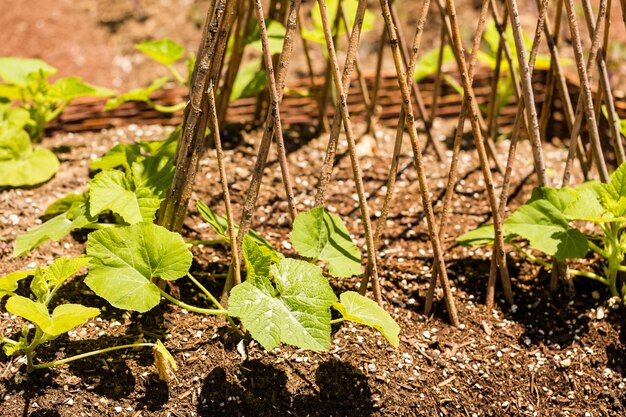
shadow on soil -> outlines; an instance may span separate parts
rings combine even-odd
[[[315,375],[316,387],[311,384],[308,388],[314,394],[292,394],[287,387],[288,375],[284,371],[256,360],[243,363],[237,375],[238,382],[228,381],[227,370],[218,366],[206,377],[199,400],[198,410],[199,416],[237,416],[242,415],[273,416],[277,415],[316,416],[344,415],[365,416],[371,415],[373,411],[372,393],[366,378],[359,370],[348,364],[333,360],[322,363],[317,369]]]

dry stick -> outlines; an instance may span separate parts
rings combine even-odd
[[[601,100],[603,96],[605,99],[611,136],[618,165],[621,165],[626,159],[623,146],[621,140],[620,127],[620,122],[615,109],[615,105],[611,89],[607,67],[604,55],[605,48],[599,47],[596,57],[599,73],[599,86],[597,94],[596,115],[597,121],[600,112]],[[582,2],[587,24],[587,27],[590,34],[601,31],[601,27],[593,23],[594,16],[589,0],[583,0]],[[605,29],[605,35],[603,39],[603,44],[606,45],[608,41],[608,33],[610,22],[610,0],[606,4]]]
[[[493,18],[500,36],[500,40],[498,47],[496,61],[496,68],[494,72],[494,77],[491,88],[492,88],[487,120],[488,126],[488,134],[494,142],[497,131],[497,122],[496,105],[501,61],[503,52],[507,60],[509,67],[511,80],[514,88],[515,95],[518,101],[522,101],[520,83],[516,65],[513,59],[512,53],[509,46],[506,33],[506,28],[508,24],[508,8],[505,3],[504,15],[500,17],[495,0],[490,0],[491,9]],[[527,127],[526,118],[524,120],[526,129]]]
[[[581,87],[582,104],[584,112],[586,116],[586,123],[592,148],[601,182],[608,182],[609,178],[607,167],[603,155],[598,131],[597,122],[593,108],[593,99],[589,83],[588,71],[584,61],[581,39],[574,7],[572,0],[565,0],[565,4],[572,41]],[[592,46],[590,53],[596,53],[599,46],[599,38]],[[602,0],[600,5],[604,4],[604,12],[606,12],[606,1]],[[602,13],[597,17],[603,19],[606,13]],[[595,36],[594,41],[598,38],[600,36]],[[599,30],[595,32],[599,35]],[[591,60],[588,64],[592,64]],[[594,45],[596,50],[594,52]]]
[[[220,125],[224,125],[226,115],[230,101],[230,97],[243,56],[245,45],[243,42],[248,33],[249,24],[252,16],[252,11],[249,7],[245,9],[245,13],[238,14],[238,17],[234,31],[234,37],[233,44],[227,71],[217,99],[217,114]],[[238,11],[244,10],[247,0],[239,0],[238,5]]]
[[[601,52],[603,57],[605,61],[608,61],[608,57],[604,56],[604,52],[608,50],[608,41],[611,23],[611,16],[612,0],[607,0],[607,12],[605,20],[605,24],[603,34],[604,34],[600,53]],[[601,115],[602,111],[603,93],[601,87],[602,80],[599,79],[595,97],[594,108],[596,112],[596,119],[600,120]],[[588,22],[592,22],[594,20],[589,18],[588,14],[585,14],[585,17]],[[593,13],[589,13],[589,15],[593,16]],[[590,4],[587,1],[587,3],[590,8]]]
[[[500,173],[504,173],[504,169],[497,155],[496,146],[488,135],[486,135],[487,130],[485,122],[481,112],[476,113],[478,120],[478,125],[483,133],[482,137],[486,137],[486,149],[488,157],[492,160],[496,169]],[[448,14],[442,0],[437,0],[437,4],[449,39],[451,43],[454,36]],[[453,47],[453,50],[458,66],[459,64],[459,59]],[[462,72],[459,65],[459,72]]]
[[[447,310],[451,322],[456,328],[460,325],[454,300],[447,277],[447,271],[443,256],[443,252],[432,205],[423,160],[416,128],[407,77],[412,77],[414,74],[405,74],[401,54],[399,49],[397,33],[391,14],[389,4],[386,0],[379,0],[386,26],[399,84],[402,96],[402,104],[405,114],[406,124],[409,134],[415,164],[417,172],[423,208],[425,213],[428,227],[429,237],[432,243],[435,268],[440,271],[440,280],[444,291]]]
[[[417,106],[418,113],[424,124],[427,138],[427,144],[431,144],[439,161],[447,162],[447,158],[440,142],[436,141],[432,132],[432,122],[428,116],[421,93],[417,84],[418,83],[412,82],[410,87]],[[399,48],[405,68],[409,66],[409,53],[407,44],[405,40],[400,20],[398,18],[394,3],[391,3],[389,7],[393,23],[396,30],[396,34]]]
[[[238,245],[242,244],[244,235],[249,231],[252,218],[257,207],[257,200],[268,155],[271,142],[274,132],[273,114],[269,112],[265,121],[263,133],[259,146],[255,163],[249,185],[243,204],[239,230],[237,238]],[[297,27],[297,14],[302,0],[290,0],[285,37],[276,76],[277,91],[279,103],[282,100],[286,76],[292,52],[295,34]],[[223,297],[232,287],[233,283],[227,280],[224,290]]]
[[[325,0],[318,0],[318,1],[328,53],[331,63],[332,75],[335,88],[339,97],[341,114],[346,138],[348,143],[350,157],[363,225],[367,249],[368,263],[368,268],[372,273],[374,294],[377,302],[382,305],[382,296],[379,288],[376,254],[376,250],[374,244],[368,205],[364,187],[362,173],[358,157],[356,153],[356,144],[348,109],[347,104],[347,96],[343,87],[335,50],[330,28]],[[363,19],[355,18],[355,22],[353,30],[360,32]],[[362,7],[364,9],[368,0],[359,0],[358,4],[357,15]]]
[[[551,57],[551,68],[553,68],[557,88],[563,104],[563,111],[565,115],[566,123],[571,132],[573,126],[575,117],[567,84],[561,64],[559,53],[557,47],[558,35],[558,31],[560,27],[560,13],[557,16],[557,24],[553,33],[550,27],[549,20],[544,23],[544,33],[546,37]],[[587,176],[586,162],[583,144],[581,138],[578,137],[577,142],[578,151],[577,152],[584,175]],[[540,0],[536,0],[537,7],[540,8]],[[562,11],[557,4],[557,10],[559,13]]]
[[[241,282],[240,261],[239,252],[233,214],[228,186],[228,182],[224,160],[224,155],[222,147],[217,113],[213,85],[210,83],[207,89],[207,95],[209,119],[209,125],[213,134],[214,141],[220,179],[223,194],[229,233],[232,261],[231,267],[233,276],[235,286]]]
[[[315,74],[310,54],[310,49],[308,39],[305,38],[304,33],[304,27],[302,21],[301,9],[300,9],[297,16],[297,23],[300,37],[302,44],[306,62],[309,73],[309,77],[311,86],[311,88],[315,87],[316,83],[315,78]]]
[[[494,247],[495,252],[503,288],[504,295],[509,303],[513,303],[513,293],[507,267],[504,249],[504,243],[502,225],[502,218],[498,208],[498,201],[496,196],[494,184],[485,147],[483,141],[482,132],[479,123],[479,111],[472,85],[471,79],[468,73],[467,66],[463,57],[463,50],[455,7],[454,0],[446,0],[446,7],[450,22],[453,34],[453,47],[461,73],[462,82],[466,95],[466,101],[469,105],[470,117],[475,144],[478,154],[491,208],[493,214],[495,234]]]
[[[520,98],[518,101],[518,106],[507,158],[506,168],[503,180],[499,201],[499,213],[504,216],[508,199],[508,194],[514,161],[520,134],[522,124],[526,124],[526,130],[528,131],[527,121],[524,112],[525,101]],[[532,76],[537,55],[541,42],[542,34],[546,20],[548,0],[543,0],[540,6],[538,20],[530,52],[528,64],[528,69],[530,77]],[[494,303],[495,293],[496,271],[496,263],[492,258],[487,296],[487,306],[492,307]]]
[[[203,37],[192,79],[189,103],[185,110],[183,127],[177,150],[175,174],[167,198],[159,211],[158,224],[174,231],[180,230],[187,211],[188,203],[191,197],[193,185],[197,171],[199,159],[205,138],[205,132],[208,115],[206,111],[206,86],[216,59],[220,41],[224,42],[224,34],[234,2],[229,3],[224,0],[218,0],[215,5],[214,11],[210,9],[207,15],[206,32]]]
[[[375,133],[375,117],[372,111],[370,96],[362,69],[362,65],[357,50],[355,54],[355,58],[354,63],[363,100],[366,110],[368,118],[367,119],[367,133],[374,135]],[[350,35],[349,18],[341,2],[339,2],[339,10],[341,13],[341,18],[344,25],[346,36],[349,43],[350,41]]]
[[[551,56],[551,61],[546,81],[545,97],[543,102],[542,109],[539,119],[540,129],[540,135],[547,141],[546,134],[547,136],[547,124],[550,118],[554,97],[556,83],[556,79],[554,66],[553,62],[554,60]],[[562,14],[563,0],[558,0],[555,16],[555,30],[556,38],[552,39],[555,45],[557,45],[559,38],[560,26],[562,19]],[[551,42],[549,38],[547,42]]]
[[[255,0],[255,13],[259,26],[264,60],[267,73],[267,78],[269,90],[272,119],[273,123],[279,163],[281,170],[282,179],[285,189],[289,212],[292,222],[297,215],[294,200],[294,193],[289,172],[289,168],[283,134],[279,108],[281,99],[277,91],[277,87],[267,31],[261,0]]]
[[[589,139],[591,143],[591,147],[601,181],[608,182],[609,176],[602,151],[595,112],[593,108],[593,96],[592,98],[588,75],[593,66],[593,62],[600,46],[600,30],[595,31],[589,55],[591,59],[585,64],[578,25],[573,8],[572,0],[565,0],[565,8],[567,9],[568,21],[572,38],[572,44],[580,81],[581,89],[576,110],[576,119],[575,119],[571,137],[575,139],[578,135],[583,122],[583,115],[586,116],[587,131],[589,132]],[[573,142],[570,142],[570,147],[563,175],[563,185],[569,184],[571,173],[571,169],[574,156]],[[606,0],[601,0],[600,5],[600,12],[598,15],[598,23],[603,23],[602,21],[606,15]],[[596,24],[596,28],[601,28]]]
[[[582,91],[578,99],[576,112],[576,116],[571,133],[571,138],[576,138],[579,134],[582,127],[583,117],[584,97]],[[599,38],[600,32],[600,26],[596,25],[597,30],[592,33],[592,45],[586,67],[587,73],[590,74],[593,68],[593,62],[600,46]],[[562,186],[567,186],[570,181],[574,155],[574,149],[572,149],[570,141],[570,147],[566,161],[562,182]],[[606,7],[606,0],[601,0],[598,18],[598,22],[600,25],[605,17]]]
[[[387,188],[380,217],[377,223],[374,238],[374,242],[378,248],[381,236],[387,220],[391,203],[393,199],[398,170],[399,161],[404,135],[405,119],[406,121],[404,108],[402,107],[398,120],[392,158],[388,176]],[[420,49],[421,41],[427,16],[429,11],[430,0],[425,0],[421,9],[413,41],[406,78],[409,89],[415,78],[411,76],[414,72]],[[369,271],[366,272],[361,283],[361,288],[367,285],[369,277]]]
[[[323,89],[318,101],[318,127],[317,129],[320,133],[329,131],[329,119],[326,111],[327,105],[331,96],[332,76],[332,71],[330,57],[326,57],[326,67],[324,77],[324,82]],[[334,43],[338,45],[338,41],[337,37],[341,14],[337,8],[333,25],[334,30],[336,35],[333,38]],[[338,0],[337,6],[339,9],[340,3]]]
[[[341,112],[341,103],[339,98],[335,104],[332,126],[330,130],[329,140],[321,169],[314,203],[316,207],[324,205],[335,161],[338,139],[340,134],[342,121]],[[366,10],[366,3],[362,1],[357,8],[354,27],[350,36],[341,81],[344,91],[348,91],[356,59],[361,32],[362,21]],[[361,287],[361,291],[366,291],[366,288]]]
[[[437,116],[439,102],[438,101],[440,92],[441,92],[442,71],[444,54],[446,44],[445,37],[445,28],[442,26],[440,33],[440,44],[436,76],[435,74],[434,87],[431,108],[430,120],[434,120]]]
[[[538,117],[535,104],[531,78],[528,61],[526,54],[519,13],[517,0],[507,0],[512,31],[517,51],[518,64],[520,70],[522,95],[527,115],[529,137],[531,142],[534,162],[539,185],[544,186],[548,185],[545,164],[539,131]]]
[[[384,55],[386,39],[386,29],[382,28],[381,35],[379,45],[379,51],[377,56],[376,71],[371,95],[371,99],[372,115],[373,113],[377,119],[378,117],[378,108],[377,104],[379,95],[379,91],[381,83],[382,74],[382,70]]]
[[[461,109],[457,123],[453,147],[453,153],[448,175],[448,179],[444,195],[442,212],[440,216],[439,231],[439,239],[442,240],[444,236],[444,230],[447,224],[452,197],[454,193],[454,189],[458,176],[458,164],[463,133],[467,112],[466,99],[462,101]],[[468,73],[471,81],[473,78],[480,45],[484,31],[489,7],[489,0],[483,0],[479,17],[473,40],[472,53],[469,59],[469,64]],[[438,270],[434,269],[431,276],[425,302],[425,306],[424,311],[426,316],[431,315],[438,274]]]

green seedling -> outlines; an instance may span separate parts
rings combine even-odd
[[[182,59],[185,53],[184,47],[168,38],[163,39],[147,41],[135,45],[135,49],[141,52],[153,60],[166,67],[170,73],[170,76],[166,76],[156,79],[147,88],[134,89],[107,101],[105,107],[105,111],[112,110],[127,102],[134,101],[144,102],[148,104],[158,111],[165,113],[172,113],[184,109],[186,101],[172,106],[164,106],[153,102],[150,97],[154,92],[160,89],[173,78],[178,83],[185,86],[189,86],[195,62],[195,55],[191,52],[186,59],[187,74],[185,78],[176,68],[174,64]]]
[[[99,309],[77,304],[57,304],[52,310],[51,305],[59,288],[71,277],[88,264],[90,258],[83,256],[72,259],[64,257],[57,259],[48,267],[38,267],[34,270],[14,272],[0,279],[0,298],[8,297],[5,307],[8,312],[24,319],[27,323],[23,326],[19,339],[15,340],[4,337],[0,338],[4,352],[7,356],[23,354],[26,358],[28,372],[38,369],[43,369],[61,365],[80,359],[122,349],[136,349],[140,347],[152,347],[154,352],[159,373],[162,377],[167,377],[167,365],[175,369],[173,358],[161,343],[135,343],[110,347],[44,363],[35,363],[36,350],[40,345],[50,342],[100,314]],[[19,282],[31,276],[30,290],[33,299],[16,294]]]
[[[48,78],[57,73],[57,69],[40,60],[8,57],[2,57],[0,61],[0,97],[15,104],[29,112],[29,118],[24,127],[33,141],[40,141],[47,124],[59,116],[65,107],[75,99],[81,97],[107,97],[116,93],[109,89],[88,84],[78,77],[67,77],[58,79],[54,83],[50,83]]]
[[[596,181],[587,182],[575,188],[560,188],[541,187],[534,190],[530,199],[507,218],[503,224],[505,239],[530,259],[550,269],[552,265],[534,256],[513,242],[514,237],[520,237],[528,241],[529,246],[561,261],[569,259],[585,257],[590,249],[602,259],[602,272],[569,270],[571,276],[583,276],[607,285],[612,295],[621,297],[626,303],[626,283],[619,275],[619,271],[626,271],[626,267],[622,265],[626,251],[626,234],[624,230],[626,223],[626,164],[622,164],[611,176],[609,183],[603,184]],[[493,244],[493,225],[487,225],[466,233],[457,240],[466,245]],[[585,233],[591,227],[595,230],[593,234]]]
[[[33,148],[32,143],[40,140],[47,124],[59,116],[63,109],[76,98],[90,96],[102,97],[114,94],[112,90],[93,86],[84,82],[78,77],[61,78],[51,84],[47,78],[57,73],[55,68],[40,60],[5,57],[0,59],[0,187],[21,187],[37,185],[47,181],[54,176],[59,167],[59,161],[51,151],[41,148]]]
[[[16,187],[33,186],[47,181],[54,176],[59,167],[59,161],[53,152],[44,148],[33,148],[30,137],[24,128],[30,117],[27,110],[20,108],[11,108],[8,103],[0,104],[0,187]]]
[[[122,144],[116,146],[100,159],[92,161],[92,168],[103,169],[88,182],[88,191],[81,194],[70,194],[53,203],[45,212],[45,216],[51,218],[39,226],[17,237],[14,248],[14,256],[21,256],[49,240],[58,241],[75,229],[97,229],[115,227],[147,221],[153,221],[161,202],[165,197],[171,183],[174,169],[172,163],[173,154],[178,136],[178,129],[164,141],[142,142],[130,145]],[[123,170],[115,169],[122,166]]]
[[[326,44],[321,15],[318,7],[311,8],[311,21],[313,25],[313,29],[303,29],[303,37],[309,40],[325,46]],[[363,20],[361,32],[366,33],[372,30],[375,19],[375,15],[368,9],[366,9]],[[356,14],[358,6],[358,1],[354,0],[342,1],[341,5],[348,17],[353,18]],[[336,15],[338,8],[339,0],[328,0],[326,3],[329,21],[333,23],[336,19]],[[345,33],[345,28],[343,24],[332,28],[332,34],[334,38]],[[354,22],[350,21],[348,26],[352,27]]]

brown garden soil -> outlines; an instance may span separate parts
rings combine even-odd
[[[267,353],[254,342],[246,342],[245,357],[237,347],[240,341],[221,320],[192,314],[166,303],[146,315],[133,314],[110,307],[83,284],[81,275],[60,290],[58,301],[78,302],[102,308],[102,315],[40,349],[37,360],[47,361],[117,344],[162,339],[180,366],[173,381],[166,383],[159,379],[149,350],[118,352],[27,375],[22,359],[0,356],[0,416],[287,416],[620,416],[626,413],[626,330],[622,330],[625,313],[602,286],[586,281],[576,281],[577,295],[572,299],[547,292],[550,273],[510,252],[509,263],[515,289],[515,306],[507,306],[501,298],[491,312],[483,304],[491,254],[488,248],[470,250],[455,245],[457,235],[489,220],[486,192],[473,150],[468,145],[463,153],[456,202],[443,245],[463,329],[449,327],[443,301],[437,303],[434,317],[422,315],[432,260],[415,173],[409,153],[404,154],[395,198],[380,250],[380,268],[386,308],[401,325],[401,346],[395,350],[379,335],[360,325],[334,327],[330,353],[315,353],[284,346]],[[206,1],[158,0],[0,1],[0,55],[43,57],[59,68],[62,75],[79,75],[91,82],[123,89],[141,86],[163,73],[132,50],[132,44],[153,37],[170,36],[194,50]],[[106,152],[114,143],[165,137],[168,127],[133,125],[126,128],[79,134],[56,133],[42,142],[58,154],[63,165],[55,178],[37,189],[0,190],[0,274],[51,262],[53,258],[83,253],[85,234],[77,233],[58,242],[48,243],[23,258],[10,257],[15,237],[41,222],[40,217],[48,204],[68,193],[84,191],[90,175],[89,160]],[[271,159],[264,179],[255,228],[288,255],[295,255],[289,242],[289,222],[277,160]],[[311,139],[289,130],[289,159],[300,211],[311,207],[327,136]],[[357,200],[346,150],[342,147],[326,208],[341,215],[363,249]],[[258,133],[227,136],[227,157],[235,213],[239,213],[258,143]],[[374,153],[361,158],[374,221],[382,204],[392,144],[392,132],[386,132]],[[211,276],[226,272],[230,257],[226,247],[194,247],[195,261],[192,272],[218,294],[223,282]],[[214,153],[210,149],[202,161],[193,200],[201,199],[218,212],[223,213]],[[516,164],[510,209],[521,205],[534,185],[528,143],[523,142]],[[430,188],[440,208],[447,168],[428,153],[426,163]],[[192,207],[182,234],[188,239],[211,239],[216,237]],[[20,318],[2,312],[0,335],[15,338],[22,325]],[[172,289],[191,304],[209,305],[192,287],[182,280]],[[555,181],[566,152],[548,144],[545,150]],[[330,280],[337,292],[357,288],[359,279]],[[460,12],[466,22],[475,22],[476,4],[468,1]],[[438,130],[449,138],[450,125],[440,122]],[[437,28],[424,40],[436,45]],[[365,46],[376,50],[376,35]],[[594,267],[594,259],[586,259],[586,267]],[[411,5],[401,15],[411,17]],[[614,37],[624,39],[622,30]]]
[[[232,415],[363,416],[566,415],[619,416],[626,410],[625,335],[621,329],[625,310],[609,303],[606,289],[586,281],[576,282],[578,293],[574,299],[552,298],[546,291],[550,273],[513,255],[509,260],[516,293],[516,306],[507,307],[501,299],[491,312],[482,305],[491,256],[488,250],[456,247],[454,237],[489,219],[485,190],[472,149],[463,152],[457,199],[445,241],[446,257],[463,329],[449,327],[443,302],[438,302],[434,318],[421,315],[432,259],[418,196],[416,174],[408,154],[403,156],[396,197],[380,251],[382,283],[387,309],[401,326],[401,345],[395,350],[381,336],[361,326],[334,327],[330,353],[312,353],[284,346],[267,353],[254,342],[247,343],[247,358],[237,348],[238,339],[221,320],[195,315],[165,303],[147,315],[132,314],[109,307],[83,284],[80,275],[59,292],[59,301],[80,302],[102,308],[101,316],[41,349],[37,360],[45,361],[143,338],[163,340],[180,365],[174,381],[160,382],[149,350],[118,352],[27,375],[21,359],[1,357],[0,409],[3,416],[205,416]],[[120,141],[165,137],[164,129],[157,126],[132,126],[123,129],[83,134],[58,134],[43,143],[58,153],[63,166],[53,181],[33,190],[5,190],[0,194],[2,235],[0,274],[49,262],[62,255],[76,255],[84,251],[84,234],[76,234],[57,243],[48,243],[23,258],[10,258],[14,237],[37,224],[45,207],[61,195],[84,190],[89,176],[88,161]],[[289,227],[277,161],[270,160],[261,195],[255,228],[288,255],[294,255],[289,242]],[[289,154],[299,210],[310,208],[326,137],[306,141],[291,136]],[[363,247],[356,197],[346,149],[342,148],[327,207],[340,215]],[[231,148],[226,155],[237,214],[251,170],[257,134],[246,134],[228,140]],[[361,158],[374,219],[382,202],[393,135],[386,134],[373,155]],[[226,271],[230,255],[224,247],[194,247],[196,258],[192,271],[217,293],[223,284],[209,275]],[[220,213],[222,209],[214,154],[210,149],[202,162],[193,200],[201,199]],[[519,206],[528,195],[534,183],[527,155],[530,151],[525,142],[516,165],[511,207]],[[188,239],[211,239],[216,237],[192,208],[182,233]],[[431,190],[439,202],[445,180],[444,166],[429,155],[426,164]],[[182,280],[173,290],[190,303],[206,306],[207,302]],[[0,334],[15,338],[22,322],[6,312],[0,324]],[[549,146],[545,150],[552,167],[560,166],[565,153]],[[356,288],[358,279],[330,280],[337,292]]]

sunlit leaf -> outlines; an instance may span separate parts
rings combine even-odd
[[[140,89],[135,89],[121,95],[112,99],[107,100],[104,111],[109,111],[114,109],[126,102],[133,101],[147,102],[150,103],[150,95],[165,85],[170,79],[169,75],[161,78],[159,78],[153,81],[148,87]]]
[[[336,303],[332,306],[339,311],[344,319],[372,327],[379,331],[393,346],[398,347],[399,343],[399,326],[387,312],[375,302],[355,292],[349,291],[341,294],[339,303]]]
[[[253,338],[269,351],[280,343],[285,343],[305,349],[320,351],[328,351],[330,344],[330,308],[337,300],[330,286],[318,267],[306,262],[293,259],[282,259],[270,269],[273,281],[268,277],[256,276],[254,280],[242,283],[233,288],[229,300],[229,314],[240,319]]]
[[[92,257],[85,283],[97,294],[117,308],[145,312],[156,306],[160,299],[160,293],[158,288],[152,281],[154,277],[166,280],[174,280],[186,275],[191,265],[192,256],[181,236],[162,227],[151,223],[139,223],[131,226],[101,230],[91,233],[88,238],[86,251],[88,256]]]
[[[164,65],[169,66],[181,58],[184,53],[184,47],[181,45],[168,38],[162,38],[164,39],[146,41],[135,45],[136,49],[145,54],[154,60]]]
[[[56,74],[58,70],[40,59],[38,59],[7,57],[0,57],[0,78],[4,80],[7,83],[16,85],[20,87],[25,87],[29,84],[30,80],[29,76],[42,72],[45,76]]]
[[[300,255],[317,260],[322,260],[328,265],[329,271],[334,277],[347,277],[361,274],[361,252],[353,242],[343,222],[337,215],[326,212],[323,207],[316,207],[307,212],[300,212],[294,221],[291,241]]]

